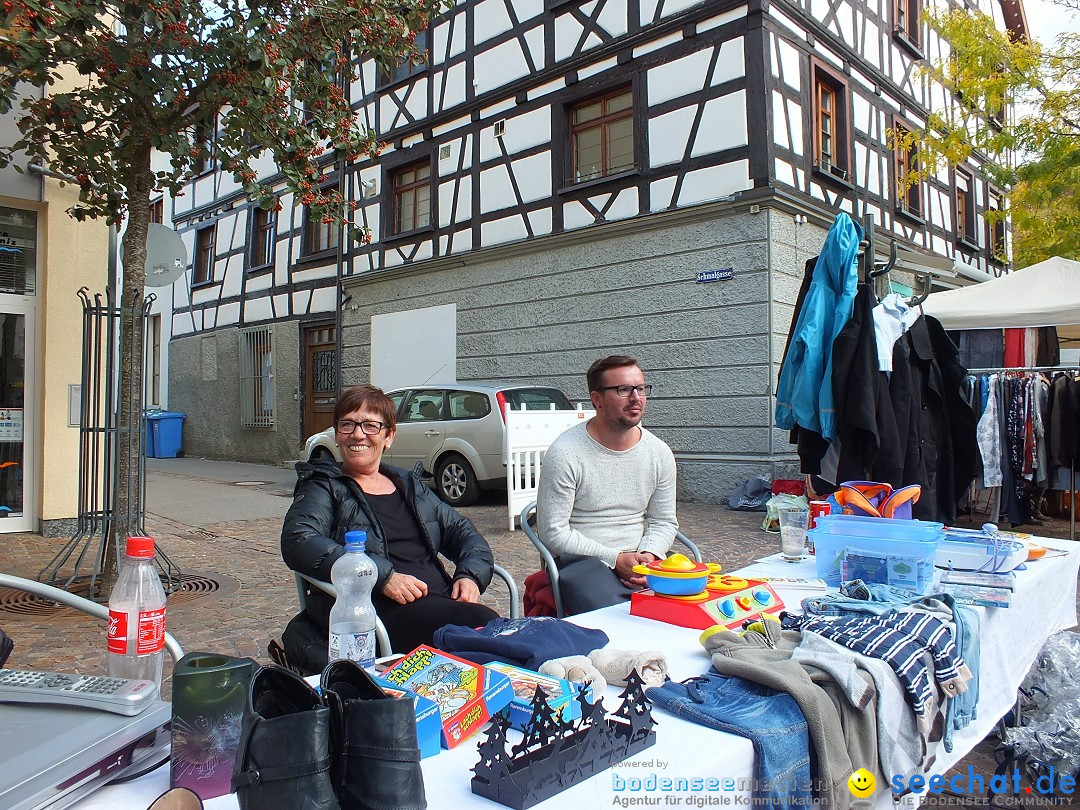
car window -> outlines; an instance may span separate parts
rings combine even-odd
[[[514,409],[520,409],[523,405],[530,410],[550,410],[553,405],[556,410],[573,410],[574,406],[563,392],[554,388],[522,388],[502,391],[505,401],[509,402]]]
[[[417,422],[436,421],[445,418],[443,414],[443,391],[439,389],[420,389],[412,392],[406,401],[400,421],[405,422]]]
[[[489,414],[491,409],[487,395],[470,391],[450,390],[448,394],[448,402],[451,419],[465,419],[480,418]]]
[[[402,400],[403,400],[408,392],[406,391],[402,391],[393,393],[387,395],[392,402],[395,414],[395,418],[399,412],[400,414]]]

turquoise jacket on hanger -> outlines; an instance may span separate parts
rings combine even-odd
[[[857,253],[864,231],[845,213],[840,213],[834,220],[815,265],[811,282],[801,310],[796,315],[797,321],[780,375],[777,390],[776,421],[778,428],[789,429],[796,425],[817,432],[830,442],[835,436],[836,420],[832,382],[832,346],[837,335],[851,317],[858,278]]]

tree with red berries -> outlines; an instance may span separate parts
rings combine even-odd
[[[317,217],[351,225],[351,216],[337,187],[326,188],[325,179],[337,160],[353,161],[378,152],[377,135],[356,120],[348,96],[363,57],[388,68],[416,55],[412,41],[447,0],[133,0],[0,0],[0,114],[14,114],[21,135],[14,144],[0,144],[0,166],[26,158],[72,178],[79,188],[79,202],[68,212],[77,219],[98,218],[126,226],[121,246],[123,277],[120,306],[129,313],[143,301],[150,195],[176,192],[211,159],[263,208],[277,205],[272,189],[256,172],[256,161],[271,157],[279,171],[278,181]],[[121,327],[120,414],[130,413],[130,392],[141,390],[141,361],[142,321],[128,316]],[[138,491],[121,483],[138,474],[139,426],[119,424],[134,440],[121,443],[116,494]],[[108,543],[103,588],[111,587],[116,571],[115,543]],[[171,157],[167,168],[151,169],[151,155],[155,150]],[[127,503],[114,503],[115,516],[135,514]],[[119,525],[118,536],[134,527]]]

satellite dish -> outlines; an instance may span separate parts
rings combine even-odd
[[[150,287],[164,287],[174,282],[185,272],[187,264],[187,249],[181,237],[174,229],[159,223],[152,223],[148,225],[147,238],[147,254],[145,264],[145,286]]]

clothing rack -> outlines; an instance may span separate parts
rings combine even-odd
[[[1010,368],[1000,367],[969,369],[967,375],[1016,372],[1021,373],[1053,372],[1072,373],[1080,372],[1080,366],[1029,366],[1025,367],[1014,367]],[[1070,541],[1076,541],[1076,505],[1075,500],[1077,491],[1074,487],[1075,479],[1075,459],[1070,466],[1069,490],[1070,494],[1069,510],[1070,514]]]
[[[860,242],[857,257],[859,264],[859,280],[867,284],[876,278],[888,275],[896,265],[899,259],[899,246],[895,239],[891,240],[889,246],[889,258],[882,263],[876,260],[875,231],[875,215],[867,213],[863,218],[864,239]],[[915,272],[916,278],[923,281],[923,290],[909,302],[909,306],[917,306],[923,303],[930,293],[932,282],[929,274]]]
[[[1076,366],[1027,366],[1023,367],[1002,367],[980,368],[968,369],[968,374],[998,373],[1015,372],[1021,373],[1028,372],[1058,372],[1071,373],[1080,372],[1080,367]]]

